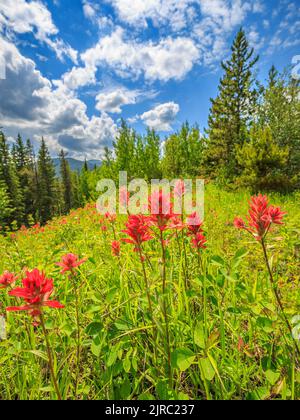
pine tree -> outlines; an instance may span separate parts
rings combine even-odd
[[[44,139],[42,139],[41,146],[38,155],[38,210],[39,220],[43,225],[55,214],[56,200],[56,195],[55,197],[57,191],[55,179],[55,168]]]
[[[277,144],[272,135],[272,130],[268,127],[264,127],[254,126],[250,131],[250,141],[242,146],[237,153],[237,160],[243,171],[237,181],[239,185],[250,187],[255,192],[267,190],[280,190],[285,193],[286,186],[289,184],[288,176],[283,172],[287,164],[289,152],[288,147],[282,148]]]
[[[13,207],[10,217],[7,221],[7,224],[10,224],[15,221],[18,227],[23,223],[24,215],[24,199],[22,190],[20,185],[18,176],[16,166],[11,155],[10,154],[8,145],[4,134],[0,131],[0,181],[5,188],[10,202]]]
[[[66,214],[67,213],[72,209],[73,205],[73,194],[72,175],[68,161],[66,159],[65,154],[63,150],[62,149],[59,156],[60,160],[60,171],[62,188],[63,198],[63,210]]]
[[[9,195],[8,195],[6,186],[4,182],[0,180],[0,228],[1,232],[5,231],[5,229],[13,211],[13,209],[11,201]]]
[[[207,131],[208,138],[204,162],[206,173],[214,178],[224,178],[230,181],[239,173],[239,170],[236,158],[236,147],[242,146],[247,140],[249,125],[255,113],[258,93],[254,87],[253,68],[258,60],[258,56],[254,56],[254,49],[250,48],[244,32],[242,28],[238,33],[234,41],[232,48],[232,54],[230,59],[222,63],[222,67],[225,73],[220,82],[219,89],[219,94],[216,99],[211,99],[212,105],[209,117],[209,127]]]

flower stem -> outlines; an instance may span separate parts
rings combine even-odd
[[[266,245],[264,239],[262,239],[261,242],[265,260],[269,275],[273,291],[278,305],[281,311],[281,313],[289,331],[293,340],[296,352],[299,358],[300,356],[300,350],[298,345],[293,335],[292,327],[285,313],[284,307],[282,302],[281,299],[280,294],[277,288],[270,265],[267,253]]]
[[[79,302],[78,291],[75,284],[74,285],[74,289],[76,304],[76,316],[77,336],[77,340],[76,359],[76,370],[75,389],[75,399],[77,395],[78,383],[79,379],[80,363],[81,354],[80,349],[81,333],[80,335],[80,326],[79,307]]]
[[[62,399],[60,391],[58,385],[56,377],[54,371],[53,360],[51,348],[47,331],[45,325],[43,314],[42,312],[40,315],[40,319],[42,328],[46,343],[47,352],[48,358],[48,362],[50,370],[51,377],[57,396],[58,400],[61,401]]]
[[[169,326],[168,315],[167,311],[166,292],[166,251],[163,237],[163,233],[161,230],[160,234],[160,238],[162,253],[162,257],[163,269],[162,273],[163,287],[163,313],[165,321],[166,331],[167,357],[168,355],[168,368],[169,384],[171,388],[172,386],[172,379],[171,358],[170,339]]]

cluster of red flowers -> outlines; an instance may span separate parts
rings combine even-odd
[[[199,250],[200,249],[205,249],[207,240],[205,236],[204,237],[204,232],[202,228],[203,224],[203,223],[200,219],[197,213],[193,213],[188,219],[187,225],[188,229],[188,235],[192,237],[191,242],[193,247]]]
[[[54,279],[46,277],[45,273],[41,272],[37,269],[32,270],[34,271],[26,271],[25,278],[22,279],[22,287],[17,287],[9,291],[9,296],[24,299],[25,305],[8,307],[5,309],[9,312],[18,311],[28,311],[33,318],[37,318],[41,316],[43,307],[47,307],[60,309],[65,307],[59,301],[50,299],[54,291]],[[80,260],[78,256],[73,254],[68,254],[63,257],[61,262],[56,264],[62,268],[61,275],[68,271],[72,273],[73,275],[76,274],[75,269],[84,263],[87,259],[82,259]],[[13,273],[5,271],[0,277],[0,289],[9,288],[13,287],[18,277]],[[38,321],[33,324],[38,326]]]
[[[34,269],[34,270],[30,272],[26,272],[26,277],[22,281],[23,287],[18,287],[10,291],[9,295],[14,297],[21,298],[25,300],[26,304],[22,306],[18,306],[8,307],[6,311],[28,311],[33,318],[40,316],[42,312],[42,307],[61,308],[65,307],[56,300],[50,300],[50,296],[52,295],[54,290],[53,279],[46,278],[45,274],[39,271],[38,269]]]
[[[134,252],[140,252],[142,243],[146,242],[154,238],[151,234],[149,223],[149,219],[143,215],[130,215],[126,224],[126,230],[121,231],[127,235],[131,238],[125,238],[121,241],[131,244],[135,245]]]
[[[239,229],[243,229],[247,231],[252,235],[259,241],[263,240],[266,236],[270,229],[272,224],[283,225],[283,217],[287,214],[284,212],[282,212],[280,208],[270,205],[267,196],[260,195],[252,197],[249,203],[249,210],[247,218],[248,224],[242,218],[238,217],[234,220],[235,227]]]
[[[17,278],[18,277],[14,274],[7,271],[5,271],[0,277],[0,289],[4,289],[10,287],[16,282]]]
[[[58,266],[62,267],[61,274],[63,274],[69,271],[69,272],[74,273],[75,268],[79,267],[81,265],[87,261],[87,259],[86,258],[79,260],[79,258],[78,256],[71,253],[67,254],[63,257],[61,262],[57,263],[57,267]]]

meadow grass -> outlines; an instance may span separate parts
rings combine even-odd
[[[166,287],[163,294],[162,276],[164,269],[160,243],[155,240],[147,242],[143,247],[147,258],[143,264],[131,245],[121,243],[121,258],[111,256],[111,241],[125,237],[120,233],[124,228],[126,217],[119,217],[114,225],[102,221],[93,206],[72,212],[69,216],[52,221],[45,227],[22,231],[6,238],[0,236],[0,273],[7,269],[21,276],[24,268],[38,268],[55,280],[55,295],[66,308],[60,310],[46,309],[44,313],[46,327],[53,352],[54,366],[62,399],[300,399],[300,370],[290,334],[278,311],[261,250],[256,241],[245,233],[234,228],[233,217],[246,215],[250,192],[225,192],[210,184],[206,189],[204,226],[208,243],[199,260],[187,237],[181,234],[173,235],[166,247],[165,262]],[[25,313],[6,313],[5,308],[16,303],[4,290],[0,290],[0,313],[6,317],[7,338],[0,342],[0,399],[45,399],[56,398],[55,390],[51,384],[47,353],[41,327],[33,327],[31,318]],[[273,274],[281,294],[286,313],[290,320],[300,314],[300,256],[299,193],[290,196],[270,195],[270,201],[286,211],[285,226],[275,227],[267,243]],[[75,279],[60,273],[60,269],[56,264],[66,252],[89,258],[79,269]],[[148,294],[145,285],[145,275],[149,286]],[[169,344],[165,332],[169,331]],[[168,350],[171,358],[169,367]]]

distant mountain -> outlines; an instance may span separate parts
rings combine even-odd
[[[66,158],[69,164],[72,171],[75,171],[80,172],[82,169],[84,165],[84,161],[81,161],[76,159],[70,158]],[[102,166],[101,165],[101,161],[99,160],[88,160],[87,163],[90,170],[94,169],[96,165],[96,167]],[[60,159],[58,158],[54,158],[53,160],[57,175],[59,175],[60,169]]]

